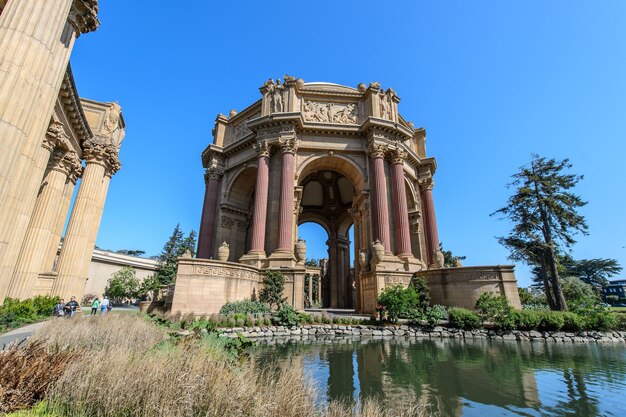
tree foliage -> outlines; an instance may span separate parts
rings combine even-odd
[[[272,308],[275,306],[279,308],[287,301],[287,297],[283,297],[284,285],[285,282],[284,277],[280,272],[274,271],[266,271],[263,281],[263,288],[259,292],[259,301],[266,303]]]
[[[444,267],[453,267],[458,266],[458,261],[466,260],[466,256],[457,256],[453,255],[452,251],[448,250],[445,250],[442,243],[440,241],[439,245],[439,249],[442,253],[444,257]]]
[[[178,260],[187,250],[194,256],[196,243],[196,232],[192,230],[186,238],[184,233],[181,229],[179,224],[177,224],[171,236],[165,244],[161,253],[157,258],[159,264],[155,276],[156,280],[162,285],[170,284],[174,282],[176,275]]]
[[[575,242],[575,233],[587,234],[587,226],[584,218],[576,211],[587,203],[570,191],[583,177],[579,175],[566,173],[572,166],[568,159],[560,161],[533,155],[531,162],[514,175],[509,187],[515,187],[515,192],[508,200],[506,206],[492,213],[508,219],[514,226],[507,237],[498,237],[498,241],[510,250],[510,259],[523,262],[538,268],[551,309],[562,310],[567,309],[567,304],[561,290],[558,267],[558,253],[571,247]]]
[[[136,277],[136,271],[131,267],[127,266],[112,274],[105,289],[105,295],[118,302],[125,298],[137,298],[139,295],[139,282]]]

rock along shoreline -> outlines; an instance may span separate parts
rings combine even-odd
[[[485,329],[463,330],[438,326],[432,328],[418,327],[403,325],[391,326],[318,324],[320,325],[306,325],[290,328],[282,326],[274,326],[219,328],[218,332],[229,338],[236,338],[239,334],[250,339],[287,337],[295,339],[302,336],[315,336],[326,337],[331,336],[371,338],[397,337],[414,338],[431,338],[481,339],[515,341],[579,343],[626,343],[626,331],[609,331],[605,332],[591,331],[568,332],[564,331],[545,332],[512,330],[513,331],[500,331]],[[190,331],[180,331],[181,335],[190,334]]]

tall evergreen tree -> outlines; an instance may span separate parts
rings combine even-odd
[[[191,255],[193,257],[195,256],[196,242],[196,233],[193,229],[189,234],[181,243],[179,252],[179,256],[182,256],[188,250]]]
[[[449,250],[445,250],[441,241],[439,244],[439,249],[442,253],[444,257],[444,267],[454,267],[458,265],[458,261],[466,260],[466,256],[456,256]]]
[[[563,172],[573,167],[568,159],[560,161],[533,155],[530,164],[520,168],[520,172],[514,175],[509,187],[517,187],[514,195],[509,198],[506,206],[491,214],[499,215],[510,220],[513,224],[513,228],[507,237],[498,237],[499,242],[511,250],[511,260],[517,257],[531,265],[546,268],[545,276],[549,278],[545,290],[549,301],[552,296],[552,308],[559,310],[567,310],[567,304],[562,292],[559,277],[557,253],[561,250],[567,249],[575,243],[574,235],[579,232],[587,235],[587,226],[583,216],[578,214],[577,210],[586,204],[581,198],[569,191],[584,177]]]
[[[159,263],[155,276],[161,285],[171,284],[175,280],[177,264],[177,259],[182,253],[180,252],[183,241],[184,234],[180,228],[180,224],[177,224],[171,236],[165,244],[161,253],[157,258]]]

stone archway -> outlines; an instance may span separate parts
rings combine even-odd
[[[308,222],[314,222],[322,226],[328,232],[328,278],[322,306],[329,308],[346,308],[351,309],[357,307],[353,289],[355,285],[353,268],[350,261],[350,242],[349,231],[353,224],[353,220],[351,212],[356,193],[354,180],[359,178],[356,174],[356,170],[337,158],[326,157],[314,160],[301,169],[298,184],[302,189],[302,194],[298,216],[298,225]],[[349,179],[344,173],[351,176],[353,180]]]

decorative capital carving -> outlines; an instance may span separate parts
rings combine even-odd
[[[284,155],[284,153],[288,153],[295,154],[297,151],[299,145],[299,141],[297,138],[293,137],[291,138],[285,138],[280,141],[281,151]]]
[[[68,18],[69,21],[75,29],[77,38],[82,33],[88,33],[97,30],[100,23],[98,19],[98,0],[74,0]]]
[[[105,169],[106,175],[111,176],[117,172],[121,167],[118,155],[118,150],[116,146],[111,143],[107,143],[99,138],[94,137],[83,143],[83,150],[84,156],[88,164],[92,163],[102,165]]]
[[[271,145],[266,141],[260,141],[252,145],[255,151],[256,151],[259,158],[266,157],[270,158],[271,150]]]
[[[396,147],[389,152],[390,160],[392,164],[403,164],[405,159],[408,157],[408,153],[399,147]]]
[[[216,165],[218,166],[212,166],[206,169],[204,174],[205,182],[206,184],[209,180],[213,180],[220,181],[224,174],[224,170],[222,166],[220,165]]]
[[[434,189],[434,181],[432,177],[428,178],[418,180],[419,187],[421,191],[430,190]]]
[[[382,158],[384,157],[387,150],[387,145],[385,144],[377,143],[373,141],[368,142],[367,150],[367,154],[368,154],[370,158]]]
[[[49,125],[43,141],[42,146],[49,151],[53,150],[65,136],[65,134],[62,123],[56,120],[52,120]]]

